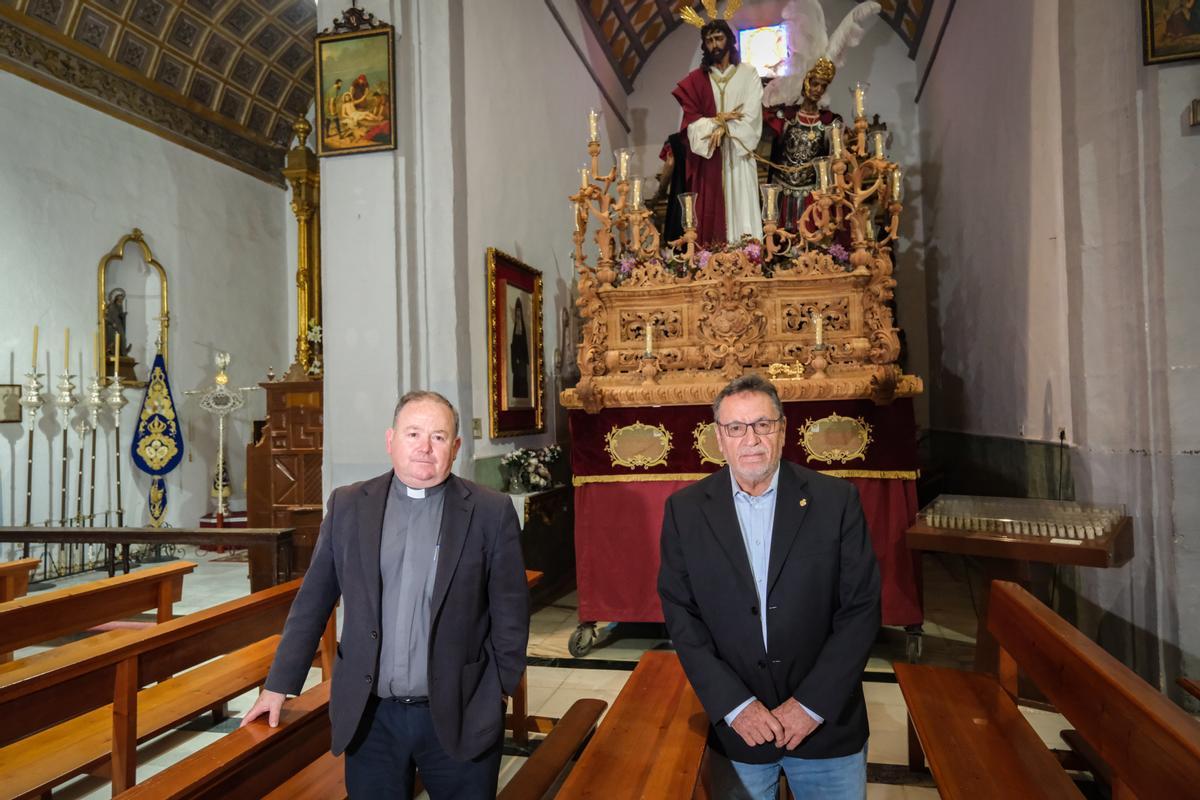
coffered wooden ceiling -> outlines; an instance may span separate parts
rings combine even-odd
[[[313,94],[313,38],[316,32],[315,0],[0,0],[0,65],[244,170],[277,183],[293,121],[308,110]]]
[[[627,92],[632,91],[634,80],[657,45],[680,25],[678,9],[688,0],[576,0],[605,49],[607,56]],[[914,57],[926,26],[933,0],[878,0],[882,7],[880,15],[906,44],[910,58]],[[699,9],[701,4],[694,1],[693,6]]]

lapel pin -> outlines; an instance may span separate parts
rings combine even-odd
[[[806,498],[801,498],[799,501],[799,505],[802,509],[803,508],[807,507],[808,503],[808,499]]]

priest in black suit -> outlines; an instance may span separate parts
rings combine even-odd
[[[326,621],[340,596],[345,615],[331,689],[332,753],[345,752],[346,785],[351,798],[411,797],[415,767],[432,799],[492,799],[496,792],[507,699],[515,690],[525,667],[529,603],[516,515],[508,497],[449,474],[459,447],[458,413],[444,396],[419,390],[402,396],[385,437],[393,469],[377,478],[336,489],[330,498],[312,561],[290,613],[264,689],[242,725],[264,714],[276,726],[285,696],[300,692]]]
[[[879,573],[857,491],[852,484],[780,460],[787,424],[775,387],[760,376],[748,375],[730,382],[713,401],[719,446],[728,466],[669,497],[664,515],[658,588],[668,630],[686,673],[712,723],[712,744],[729,758],[740,785],[736,795],[774,799],[781,769],[796,797],[865,798],[868,722],[861,680],[871,645],[881,624]]]

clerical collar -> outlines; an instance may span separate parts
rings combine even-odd
[[[392,490],[397,496],[406,497],[413,500],[419,500],[438,495],[445,489],[446,481],[434,486],[425,488],[418,488],[409,486],[402,481],[393,473],[392,480]]]

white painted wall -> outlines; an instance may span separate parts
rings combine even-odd
[[[476,445],[477,458],[508,451],[514,446],[539,446],[554,441],[565,441],[565,415],[558,404],[553,364],[559,333],[559,309],[573,307],[575,278],[568,197],[577,187],[577,169],[587,161],[587,113],[590,106],[603,109],[601,168],[611,165],[611,149],[627,144],[624,131],[544,3],[474,3],[465,19],[466,213],[473,415],[483,420],[484,440]],[[495,246],[543,272],[547,430],[544,435],[492,440],[488,438],[486,283],[485,250]],[[559,2],[555,5],[578,37],[584,34],[581,10],[572,2]],[[607,66],[593,60],[597,72]]]
[[[932,427],[981,434],[1054,440],[1060,427],[1071,432],[1062,211],[1062,120],[1058,74],[1058,11],[1055,3],[1017,0],[1011,3],[966,2],[957,4],[920,104],[925,256],[930,308],[930,353],[934,366],[929,385]]]
[[[848,53],[825,97],[833,110],[847,118],[851,116],[849,88],[858,80],[869,81],[868,114],[877,114],[888,124],[892,137],[890,156],[905,167],[906,207],[902,219],[901,242],[895,254],[898,285],[896,292],[898,323],[905,331],[909,371],[927,378],[930,374],[926,328],[922,185],[923,175],[920,148],[920,121],[914,101],[919,76],[905,46],[883,20],[877,18],[867,31],[861,44]],[[699,35],[695,28],[682,24],[657,47],[638,77],[629,100],[629,116],[633,131],[630,141],[636,152],[633,168],[639,174],[654,176],[660,170],[659,152],[668,135],[678,129],[681,117],[679,105],[670,94],[677,82],[700,63]],[[779,23],[784,0],[766,0],[745,5],[733,20],[735,27],[745,29]],[[823,0],[828,24],[834,27],[855,4],[850,0]],[[928,423],[928,400],[923,396],[916,401],[919,425]]]
[[[295,229],[287,225],[282,190],[5,72],[0,72],[0,107],[21,111],[0,116],[0,309],[0,383],[20,383],[31,359],[32,326],[41,326],[40,371],[62,372],[64,327],[71,328],[72,371],[77,373],[79,354],[85,354],[85,371],[91,373],[90,340],[96,325],[96,266],[103,255],[136,226],[168,273],[171,313],[169,375],[185,429],[189,456],[168,478],[170,525],[193,526],[213,505],[208,492],[216,455],[215,423],[183,391],[212,385],[214,352],[232,352],[231,383],[244,387],[263,379],[267,365],[287,366],[286,317],[291,302],[284,241]],[[59,516],[60,427],[55,413],[40,421],[36,435],[33,521]],[[0,424],[0,523],[23,524],[26,444],[23,426]],[[126,525],[145,524],[146,475],[132,471],[128,447],[142,394],[131,391],[121,425]],[[245,451],[252,419],[263,417],[264,403],[258,391],[226,430],[236,507],[244,507]],[[157,313],[158,289],[131,247],[125,263],[110,270],[109,285],[150,296],[152,315]],[[130,302],[130,329],[141,376],[152,358],[153,334],[148,332],[143,300]],[[104,470],[98,480],[97,511],[116,507]],[[98,449],[103,463],[112,462],[112,439],[105,433]],[[73,514],[76,440],[71,434],[71,510]]]

